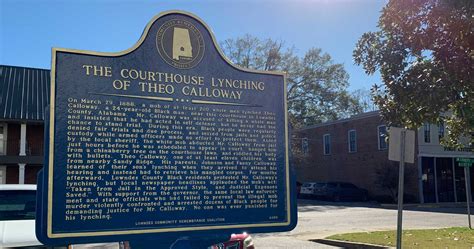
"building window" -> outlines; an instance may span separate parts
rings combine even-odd
[[[307,155],[309,152],[309,147],[308,140],[307,138],[303,138],[302,141],[302,151],[304,155]]]
[[[324,151],[324,155],[330,155],[331,153],[331,139],[330,134],[326,134],[324,135],[323,136],[323,141]]]
[[[357,151],[356,132],[356,130],[349,130],[348,133],[348,144],[349,152],[352,153]]]
[[[7,128],[6,124],[1,124],[0,122],[0,155],[5,155],[6,153],[6,136]]]
[[[387,130],[385,125],[382,125],[377,127],[378,133],[378,149],[381,150],[386,150],[388,146],[387,145],[386,136],[387,138]]]
[[[430,143],[430,125],[429,123],[425,123],[424,126],[424,142],[426,143]]]
[[[438,125],[439,130],[438,131],[438,135],[440,142],[441,140],[445,135],[445,128],[444,121],[440,121]]]
[[[5,184],[6,182],[6,166],[0,166],[0,184]]]

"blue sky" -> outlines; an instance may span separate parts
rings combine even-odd
[[[362,88],[369,89],[371,85],[380,81],[379,76],[367,76],[361,67],[353,64],[352,51],[358,39],[364,32],[377,30],[378,18],[386,0],[331,0],[262,1],[252,0],[239,1],[233,0],[227,1],[207,0],[195,1],[191,0],[163,1],[146,1],[78,0],[74,1],[44,0],[0,0],[0,64],[44,68],[51,68],[51,47],[57,47],[108,52],[117,52],[131,47],[139,38],[146,25],[155,15],[167,10],[182,10],[194,13],[206,22],[212,29],[218,41],[241,36],[247,33],[262,38],[271,38],[284,41],[289,46],[295,46],[300,56],[311,47],[318,47],[331,55],[335,63],[343,63],[350,76],[350,90]]]

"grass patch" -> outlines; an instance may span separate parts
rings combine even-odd
[[[474,231],[464,227],[453,227],[451,228],[415,230],[403,230],[402,237],[403,248],[439,248],[474,249]],[[396,246],[396,231],[378,231],[374,232],[365,232],[357,233],[339,234],[327,237],[326,239],[341,240],[346,241],[359,242],[387,246]]]

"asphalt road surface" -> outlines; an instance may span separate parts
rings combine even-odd
[[[253,235],[255,245],[257,249],[274,249],[285,248],[291,249],[336,248],[308,241],[311,239],[317,239],[326,237],[333,234],[355,232],[383,230],[396,230],[397,212],[396,206],[384,206],[374,203],[341,203],[325,202],[310,200],[299,200],[298,207],[298,225],[293,231],[280,233],[258,234]],[[454,207],[442,207],[430,205],[409,205],[404,208],[403,217],[403,229],[432,228],[437,228],[457,226],[467,226],[467,221],[466,208],[458,206]],[[474,213],[474,208],[471,212]]]

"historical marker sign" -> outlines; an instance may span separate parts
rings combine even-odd
[[[251,71],[235,67],[224,58],[207,26],[198,18],[188,13],[166,12],[153,19],[146,28],[138,43],[131,49],[118,53],[103,53],[63,49],[53,49],[50,116],[47,144],[48,150],[40,192],[37,233],[43,243],[78,243],[91,241],[128,240],[144,237],[175,236],[246,231],[253,232],[282,231],[292,229],[296,224],[296,207],[293,195],[288,155],[288,134],[285,75],[281,73]]]

